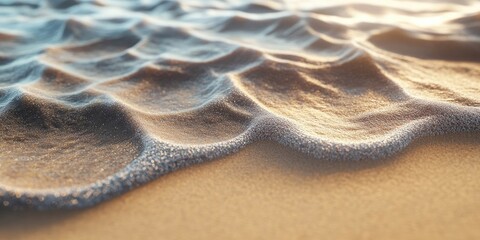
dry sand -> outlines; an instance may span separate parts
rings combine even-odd
[[[176,171],[138,189],[86,210],[45,212],[0,210],[0,236],[4,239],[225,239],[480,239],[480,203],[480,138],[478,132],[466,135],[451,135],[427,138],[417,141],[396,157],[380,161],[342,162],[331,162],[314,159],[271,142],[262,142],[251,145],[231,156]]]

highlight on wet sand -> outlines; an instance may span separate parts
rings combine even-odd
[[[180,168],[210,160],[216,160],[263,141],[272,141],[321,161],[349,162],[386,159],[397,154],[419,138],[441,134],[464,132],[480,137],[480,3],[473,0],[435,2],[375,1],[211,1],[180,0],[176,1],[52,1],[0,2],[0,204],[5,208],[63,209],[90,207]]]

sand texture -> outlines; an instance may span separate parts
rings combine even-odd
[[[257,142],[225,158],[179,170],[123,195],[89,209],[70,211],[19,211],[0,210],[0,235],[7,239],[30,240],[43,240],[60,239],[64,240],[101,239],[107,240],[140,239],[207,239],[324,239],[351,240],[388,239],[417,240],[430,239],[471,240],[480,238],[478,223],[480,219],[480,180],[478,176],[480,169],[480,140],[477,135],[470,134],[465,136],[452,135],[423,139],[408,146],[405,150],[392,158],[354,162],[340,161],[323,161],[292,150],[273,142]]]
[[[425,136],[466,131],[480,137],[480,2],[474,0],[450,1],[363,1],[359,3],[347,1],[231,1],[131,1],[101,0],[93,1],[0,1],[0,205],[10,208],[35,208],[39,209],[87,207],[111,198],[181,167],[209,160],[221,158],[262,141],[272,141],[322,161],[354,162],[383,159],[401,151],[415,139]]]

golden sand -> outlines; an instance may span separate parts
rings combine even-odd
[[[86,210],[45,212],[0,210],[0,236],[4,239],[159,239],[480,239],[480,203],[480,139],[477,134],[433,137],[417,141],[396,157],[381,161],[335,162],[317,160],[270,142],[262,142],[251,145],[231,156],[177,171],[131,192]]]

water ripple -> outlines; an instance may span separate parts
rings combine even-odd
[[[417,138],[428,135],[480,130],[480,51],[478,3],[472,0],[407,4],[396,1],[367,1],[363,4],[340,1],[329,3],[286,1],[169,1],[51,0],[47,1],[3,1],[0,5],[0,205],[13,208],[30,207],[39,209],[87,207],[117,195],[181,167],[225,156],[259,140],[272,140],[320,159],[344,161],[385,158],[400,151]]]

